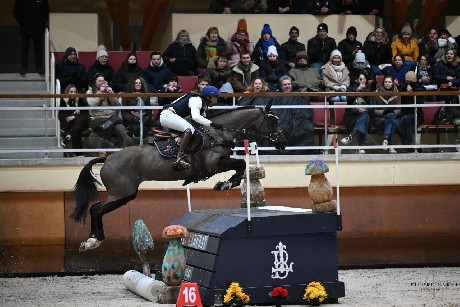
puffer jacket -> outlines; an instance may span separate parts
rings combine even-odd
[[[460,86],[460,58],[457,56],[453,62],[448,62],[444,56],[437,62],[435,66],[435,80],[436,84],[448,83],[447,77],[450,76],[456,79],[450,80],[451,84],[458,87]]]
[[[226,45],[226,44],[225,40],[220,37],[218,38],[218,42],[216,43],[211,42],[206,36],[202,37],[195,56],[196,64],[200,67],[206,69],[209,61],[213,56],[217,56],[222,55],[227,56]],[[216,48],[216,54],[212,55],[209,54],[208,50],[211,46]]]
[[[307,52],[309,60],[309,63],[323,62],[325,63],[329,61],[331,52],[335,49],[337,49],[337,45],[335,39],[328,37],[322,39],[316,36],[308,40],[307,45]]]
[[[396,37],[398,38],[395,38],[391,45],[392,53],[392,57],[396,56],[396,54],[400,54],[403,55],[406,61],[409,60],[416,62],[418,58],[419,54],[419,49],[418,44],[416,39],[412,38],[410,40],[407,44],[400,37]]]

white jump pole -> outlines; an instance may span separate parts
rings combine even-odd
[[[256,142],[252,142],[250,143],[251,147],[251,153],[254,153],[255,151],[256,159],[256,166],[259,167],[260,167],[260,162],[258,152],[257,144]]]
[[[337,215],[340,215],[340,193],[339,176],[339,172],[338,155],[338,151],[337,134],[334,134],[333,141],[335,152],[336,173],[336,185],[337,203]]]
[[[248,139],[244,139],[244,143],[246,158],[246,171],[247,179],[246,186],[247,204],[247,208],[248,222],[252,221],[251,220],[250,205],[250,183],[249,164],[249,141]]]
[[[190,188],[189,184],[186,185],[187,195],[188,208],[189,212],[193,211],[191,209],[191,201],[190,192]]]

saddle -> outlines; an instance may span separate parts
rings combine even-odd
[[[156,127],[151,130],[153,131],[154,143],[159,152],[163,157],[170,158],[175,158],[177,155],[181,137],[180,139],[181,132],[175,131],[164,131]],[[188,145],[186,149],[186,154],[192,154],[197,152],[201,150],[204,144],[203,135],[196,129],[191,140]]]

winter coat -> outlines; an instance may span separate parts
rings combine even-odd
[[[218,57],[216,56],[211,59],[208,64],[206,74],[208,76],[209,80],[209,84],[214,86],[219,89],[220,88],[221,88],[223,84],[231,81],[231,74],[232,70],[230,67],[229,63],[227,61],[227,66],[223,69],[217,69],[217,65]]]
[[[73,110],[68,110],[62,109],[64,110],[59,110],[58,114],[58,118],[60,123],[60,128],[65,131],[69,131],[70,128],[73,122],[76,122],[76,119],[79,118],[78,121],[82,124],[82,128],[84,129],[89,127],[89,110],[79,110],[79,114],[75,114],[76,110],[72,109]],[[62,98],[60,102],[60,107],[88,107],[86,100],[81,98],[76,98],[76,100],[71,100],[68,98]],[[74,116],[77,118],[72,121],[68,123],[66,119],[70,116]]]
[[[89,106],[93,107],[97,107],[118,106],[118,97],[87,97],[87,101]],[[102,118],[106,119],[111,117],[117,114],[118,110],[114,109],[91,109],[89,112],[92,121]],[[102,94],[104,93],[95,88],[90,87],[86,93],[87,94]],[[108,92],[112,94],[114,92]]]
[[[230,37],[226,44],[226,49],[228,56],[228,61],[230,66],[232,67],[238,63],[240,59],[240,51],[242,51],[242,46],[236,41],[231,41],[232,37]],[[254,46],[253,42],[248,39],[248,42],[246,44],[246,48],[249,52],[251,56],[254,50]]]
[[[307,13],[313,15],[322,15],[321,13],[321,9],[324,5],[325,6],[329,8],[327,15],[334,14],[338,13],[337,10],[335,1],[327,0],[318,0],[314,1],[308,1],[307,9]]]
[[[251,83],[252,81],[253,80],[259,77],[259,68],[256,64],[252,63],[250,65],[250,70],[249,68],[250,76],[250,80],[248,80],[245,76],[244,72],[240,65],[242,63],[239,63],[233,67],[231,74],[231,84],[233,88],[234,92],[244,92]]]
[[[344,85],[348,88],[350,84],[349,71],[342,61],[342,73],[340,77],[337,76],[334,72],[334,66],[329,60],[329,62],[325,64],[322,68],[322,75],[326,91],[333,91],[333,87],[336,85]]]
[[[256,44],[254,48],[254,50],[251,57],[252,61],[257,65],[260,66],[262,60],[267,58],[263,51],[263,40],[261,37]],[[280,45],[277,41],[275,37],[272,37],[273,41],[273,44],[276,48],[278,55],[279,58],[284,58],[284,54],[282,49]]]
[[[20,25],[20,35],[25,36],[40,37],[44,35],[45,25],[48,20],[49,12],[50,12],[49,7],[48,0],[16,0],[14,4],[13,13],[15,18]]]
[[[269,87],[271,91],[277,91],[279,87],[279,79],[284,75],[288,74],[284,61],[278,57],[274,63],[268,60],[269,59],[264,59],[261,64],[259,71],[259,76],[268,83]],[[272,63],[274,64],[272,67]]]
[[[314,114],[313,109],[295,109],[297,108],[284,109],[275,108],[272,111],[279,119],[281,129],[287,140],[287,146],[314,146]],[[273,98],[272,105],[283,106],[293,106],[297,105],[299,106],[310,105],[308,97],[296,96],[278,96]]]
[[[138,78],[143,76],[143,70],[139,67],[137,63],[133,65],[128,64],[125,60],[122,65],[118,71],[116,75],[116,79],[115,92],[124,92],[126,88],[126,86],[129,80],[133,78]]]
[[[289,39],[288,41],[282,44],[281,43],[281,48],[283,51],[284,56],[283,59],[287,62],[295,63],[296,61],[296,54],[300,51],[306,51],[306,48],[304,44],[297,41],[293,41]]]
[[[410,40],[407,44],[400,37],[396,37],[398,38],[395,38],[391,45],[392,53],[392,57],[396,56],[396,54],[400,54],[403,55],[406,61],[409,60],[414,62],[417,61],[419,54],[419,49],[418,44],[416,39],[412,38]]]
[[[79,61],[73,62],[68,61],[66,57],[64,57],[61,62],[58,63],[55,67],[55,73],[56,77],[60,82],[61,88],[63,92],[69,84],[74,84],[77,88],[78,91],[82,92],[86,90],[88,83],[87,78],[87,74],[84,65],[78,62]]]
[[[213,56],[217,56],[222,55],[227,56],[226,46],[226,42],[220,37],[218,38],[218,42],[216,43],[211,42],[207,37],[202,37],[196,53],[195,59],[198,66],[202,68],[206,69],[209,61]],[[211,52],[209,48],[215,48],[215,53]]]
[[[317,70],[313,68],[309,67],[301,68],[297,66],[289,71],[289,75],[292,79],[292,84],[293,88],[299,91],[318,92],[323,91],[323,80],[321,76]]]
[[[434,40],[434,41],[430,39],[429,35],[427,35],[420,39],[418,44],[419,48],[419,54],[421,55],[425,55],[429,57],[428,59],[429,63],[434,65],[436,62],[436,56],[435,56],[439,49],[438,40]]]
[[[160,64],[158,67],[153,67],[150,63],[144,70],[144,75],[149,86],[149,91],[152,92],[158,92],[162,90],[164,85],[166,82],[167,78],[171,75],[171,71],[165,66],[163,59],[161,59]]]
[[[115,89],[115,73],[113,68],[109,63],[108,61],[106,65],[101,65],[99,61],[97,59],[88,69],[88,80],[93,80],[96,73],[99,73],[103,75],[105,80],[112,89]]]
[[[383,116],[390,111],[394,111],[395,117],[399,116],[401,112],[401,108],[396,107],[396,108],[392,110],[389,108],[381,108],[378,106],[387,105],[401,105],[401,96],[375,96],[372,102],[373,105],[375,105],[375,108],[373,108],[371,113],[375,121]],[[398,90],[395,85],[392,90],[388,91],[382,86],[375,91],[378,92],[393,92],[397,93]]]
[[[448,76],[454,77],[456,79],[450,80],[453,86],[460,87],[460,58],[457,56],[453,62],[447,62],[444,56],[441,60],[436,63],[435,68],[435,82],[439,85],[445,83],[450,83],[447,79]]]
[[[177,41],[170,44],[164,52],[163,51],[162,57],[167,66],[175,75],[182,76],[190,75],[191,72],[193,75],[196,67],[195,56],[196,58],[196,48],[191,43],[182,44]],[[170,58],[175,58],[175,62],[170,62]]]
[[[355,54],[352,53],[355,52],[353,51],[362,49],[362,43],[356,40],[351,41],[348,38],[341,40],[338,45],[338,50],[341,52],[342,56],[342,60],[348,68],[350,68],[352,63],[353,62],[355,58]]]
[[[388,37],[385,36],[382,42],[378,42],[375,38],[372,31],[367,37],[363,45],[363,50],[362,50],[365,55],[366,59],[370,65],[378,65],[382,64],[391,63],[391,45],[389,41]]]
[[[337,49],[336,40],[330,37],[327,37],[324,39],[319,38],[317,35],[307,41],[307,52],[310,64],[313,63],[321,62],[325,63],[329,61],[331,52],[335,49]]]
[[[398,80],[398,85],[400,85],[404,83],[406,73],[410,70],[406,67],[408,66],[402,65],[399,69],[394,65],[390,65],[392,66],[388,66],[383,69],[382,72],[386,75],[392,76],[393,78]]]

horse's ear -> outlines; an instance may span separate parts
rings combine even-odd
[[[270,98],[265,107],[265,113],[268,114],[271,110],[272,104],[273,102],[273,98]]]

